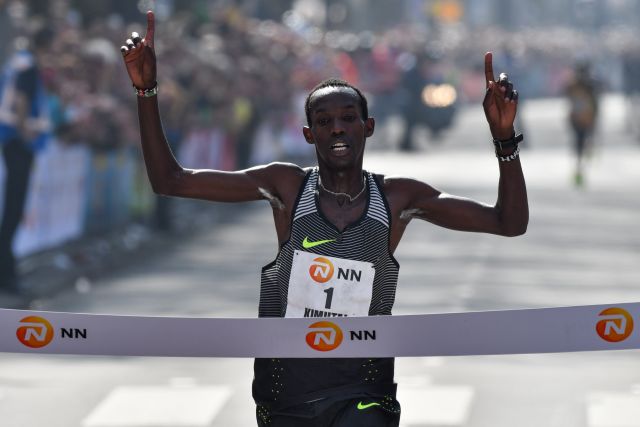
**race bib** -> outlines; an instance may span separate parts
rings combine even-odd
[[[349,316],[367,316],[371,302],[375,270],[372,263],[338,258],[315,254],[297,250],[294,253],[288,291],[287,306],[285,317],[326,317]]]

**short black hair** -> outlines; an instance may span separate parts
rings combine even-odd
[[[310,101],[313,94],[319,90],[328,87],[345,87],[354,90],[360,98],[360,103],[362,118],[366,120],[369,117],[368,112],[368,103],[366,98],[360,90],[356,87],[344,80],[335,78],[331,78],[323,81],[316,85],[308,94],[305,101],[305,112],[308,126],[311,127],[311,120]]]

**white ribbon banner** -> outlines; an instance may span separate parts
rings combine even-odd
[[[640,303],[533,309],[439,314],[332,318],[263,318],[259,319],[150,317],[46,312],[0,309],[0,352],[42,354],[195,357],[285,357],[308,358],[333,357],[399,357],[545,353],[609,350],[640,349]]]

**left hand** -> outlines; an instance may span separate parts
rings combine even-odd
[[[493,138],[500,140],[506,140],[511,138],[514,134],[514,122],[516,114],[518,101],[518,92],[514,90],[512,82],[509,81],[507,74],[501,73],[497,83],[494,78],[491,52],[485,53],[485,65],[486,93],[483,102],[483,107]]]
[[[126,68],[133,85],[137,89],[151,89],[157,85],[156,78],[156,69],[157,65],[154,47],[155,17],[153,11],[147,11],[147,33],[143,40],[137,32],[132,33],[131,38],[126,41],[126,45],[121,46],[121,51],[123,56]]]

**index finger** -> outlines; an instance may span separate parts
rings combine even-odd
[[[147,45],[153,48],[154,41],[155,23],[155,17],[153,11],[148,11],[147,14],[147,30],[146,34],[145,39]]]
[[[492,57],[492,52],[487,52],[485,55],[485,71],[486,87],[489,88],[489,82],[495,81],[494,72],[493,74]]]

